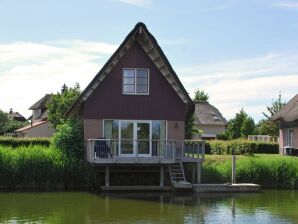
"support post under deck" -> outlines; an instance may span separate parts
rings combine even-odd
[[[192,167],[191,165],[192,169],[192,184],[195,184],[196,182],[196,163],[192,163]]]
[[[160,187],[163,187],[164,185],[164,166],[161,165],[160,168]]]
[[[109,180],[110,174],[110,168],[111,167],[107,166],[105,168],[105,186],[108,187],[110,186]]]
[[[195,179],[197,179],[196,182],[197,180],[197,184],[201,184],[201,167],[202,163],[201,162],[197,162],[196,164],[197,168],[197,174],[196,172],[197,176],[197,178]]]

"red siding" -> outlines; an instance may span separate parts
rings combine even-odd
[[[135,43],[121,59],[97,88],[84,104],[84,119],[127,119],[160,120],[177,120],[184,121],[186,113],[186,106],[166,80],[138,43]],[[149,68],[149,95],[122,95],[122,68]]]

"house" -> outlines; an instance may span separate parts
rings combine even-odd
[[[32,110],[32,115],[27,120],[31,120],[31,124],[21,128],[15,131],[19,137],[50,137],[54,134],[55,130],[50,124],[47,119],[48,118],[48,114],[46,105],[51,99],[52,95],[51,94],[47,94],[39,100],[28,109]]]
[[[298,149],[298,94],[297,94],[284,106],[283,106],[281,110],[272,117],[271,120],[278,122],[280,131],[279,132],[279,138],[280,154],[292,154],[293,150],[291,149]]]
[[[19,113],[18,112],[14,112],[12,108],[9,110],[8,116],[9,118],[16,121],[20,121],[22,122],[26,121],[26,118]]]
[[[92,166],[105,173],[105,187],[110,188],[110,172],[130,172],[135,173],[143,170],[148,173],[156,171],[160,173],[160,186],[164,185],[164,170],[170,169],[169,164],[176,165],[171,170],[171,181],[175,180],[174,168],[180,170],[181,180],[186,181],[181,164],[189,162],[195,165],[201,164],[202,159],[190,152],[187,154],[183,145],[184,137],[185,119],[193,114],[194,104],[154,37],[147,29],[143,23],[138,23],[74,103],[65,114],[83,120],[84,128],[84,137],[86,144],[86,159]],[[136,185],[141,184],[136,181]],[[197,170],[201,169],[198,165]]]
[[[216,107],[215,107],[208,102],[198,101],[199,102],[195,102],[195,109],[194,114],[196,126],[198,130],[202,130],[204,132],[200,135],[202,139],[215,139],[217,134],[221,134],[225,132],[227,124],[226,120]]]

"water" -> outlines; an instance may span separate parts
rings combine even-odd
[[[239,194],[195,194],[183,195],[161,194],[119,194],[99,195],[95,194],[78,192],[48,193],[0,193],[0,223],[100,223],[125,223],[129,224],[150,223],[216,223],[268,223],[272,224],[277,223],[298,223],[298,191],[286,191],[266,190],[261,193]]]

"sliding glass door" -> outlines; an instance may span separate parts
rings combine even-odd
[[[151,154],[151,145],[150,122],[135,122],[136,130],[136,147],[135,149],[139,156],[150,156]]]
[[[118,142],[118,145],[114,144],[118,149],[116,154],[123,157],[134,157],[136,156],[141,157],[156,156],[158,155],[157,151],[163,150],[166,138],[166,121],[154,121],[146,120],[142,121],[136,120],[104,120],[104,134],[105,138],[109,139],[113,139],[113,142]]]
[[[134,134],[134,122],[128,121],[121,121],[120,126],[120,140],[121,140],[119,144],[120,151],[119,154],[121,156],[131,156],[135,155],[135,151]]]

